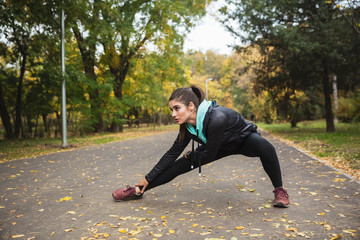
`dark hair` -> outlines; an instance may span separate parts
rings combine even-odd
[[[202,89],[195,85],[193,85],[189,87],[191,88],[179,88],[174,91],[171,95],[169,99],[169,102],[173,100],[178,101],[182,103],[186,106],[189,106],[190,102],[194,103],[196,110],[198,107],[204,99],[205,95]],[[179,140],[182,141],[183,140],[185,136],[186,128],[185,124],[181,124],[179,132],[180,132],[179,136]]]

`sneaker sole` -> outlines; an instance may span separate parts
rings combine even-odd
[[[112,192],[112,196],[115,202],[119,202],[133,200],[141,199],[143,195],[138,196],[134,197],[131,197],[123,199],[117,199],[115,198],[113,193]]]
[[[281,208],[288,208],[289,207],[289,203],[288,205],[284,205],[283,203],[278,203],[273,205],[276,207]]]

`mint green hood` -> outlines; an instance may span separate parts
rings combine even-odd
[[[206,145],[207,141],[207,140],[203,132],[203,124],[205,117],[206,113],[211,105],[214,103],[211,101],[204,100],[199,106],[197,111],[196,124],[196,128],[195,130],[194,126],[188,123],[186,125],[187,130],[192,134],[196,136],[202,140]]]

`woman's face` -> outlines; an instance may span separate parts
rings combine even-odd
[[[179,125],[183,124],[184,123],[190,123],[193,118],[194,110],[195,108],[193,103],[191,102],[188,107],[184,104],[181,102],[174,100],[170,100],[169,103],[170,110],[172,111],[172,116]]]

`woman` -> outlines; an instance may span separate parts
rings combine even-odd
[[[275,195],[274,206],[279,207],[288,207],[290,203],[288,195],[286,191],[282,186],[282,180],[280,167],[276,152],[272,145],[258,134],[256,125],[247,121],[237,112],[228,108],[220,107],[216,101],[208,101],[204,99],[204,93],[202,89],[196,86],[192,86],[189,88],[180,88],[174,91],[169,99],[169,106],[172,112],[172,116],[180,126],[179,134],[172,146],[163,156],[150,172],[133,187],[121,188],[114,191],[112,196],[116,200],[128,200],[141,198],[145,191],[155,187],[169,182],[179,175],[190,171],[195,168],[199,167],[199,175],[201,172],[201,165],[206,164],[224,157],[235,154],[241,154],[250,157],[260,157],[264,169],[270,178],[275,190],[273,191]],[[185,153],[183,157],[177,159],[186,147],[192,138],[192,150]],[[198,142],[198,147],[194,151],[194,140]]]

